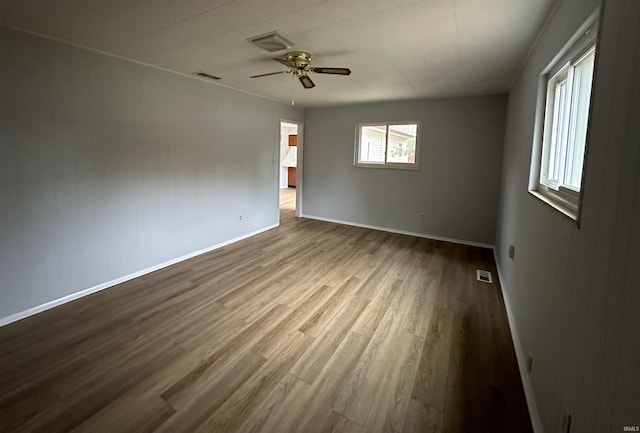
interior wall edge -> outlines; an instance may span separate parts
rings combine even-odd
[[[209,79],[171,69],[117,54],[80,44],[67,40],[55,37],[5,23],[0,22],[0,27],[4,27],[11,30],[27,34],[87,51],[111,57],[162,71],[214,85],[263,99],[285,105],[289,105],[288,101],[277,99],[229,86],[219,82],[215,82]]]
[[[494,245],[485,243],[470,241],[459,239],[433,235],[417,232],[396,229],[392,228],[358,223],[354,222],[311,215],[304,214],[300,217],[321,221],[357,227],[370,229],[399,234],[446,242],[454,243],[464,245],[490,249],[494,250]]]
[[[178,263],[212,251],[248,238],[277,227],[280,224],[273,224],[257,230],[188,254],[182,256],[135,272],[79,291],[54,300],[2,318],[0,318],[0,327],[5,326],[18,321],[45,311],[92,294],[115,286],[125,282],[151,273]]]
[[[527,369],[527,365],[526,356],[523,350],[509,298],[508,292],[505,287],[505,281],[501,269],[501,265],[498,259],[496,248],[493,248],[494,259],[496,266],[501,291],[505,307],[513,345],[516,356],[518,368],[529,412],[531,422],[534,433],[544,433],[541,418],[539,413],[533,388]]]

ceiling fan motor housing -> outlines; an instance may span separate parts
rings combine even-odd
[[[297,68],[302,69],[306,68],[310,63],[312,56],[309,52],[303,51],[293,51],[286,54],[286,59],[290,62],[296,65]]]

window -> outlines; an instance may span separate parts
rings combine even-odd
[[[596,23],[591,23],[586,29],[579,32],[545,71],[541,78],[541,85],[544,102],[538,106],[543,118],[537,154],[537,158],[532,158],[532,173],[533,180],[530,184],[530,192],[577,221],[586,147],[590,104],[596,49]]]
[[[358,124],[356,134],[355,165],[362,167],[383,167],[413,169],[418,169],[419,126],[417,122],[398,122],[396,123],[364,123]]]

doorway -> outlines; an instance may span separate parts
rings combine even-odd
[[[303,124],[299,122],[285,120],[281,120],[280,123],[279,194],[280,206],[280,218],[290,216],[300,216],[301,212],[302,178]]]

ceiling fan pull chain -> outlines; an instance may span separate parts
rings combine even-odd
[[[291,105],[294,106],[294,99],[293,95],[294,89],[294,75],[292,72],[291,77]]]

